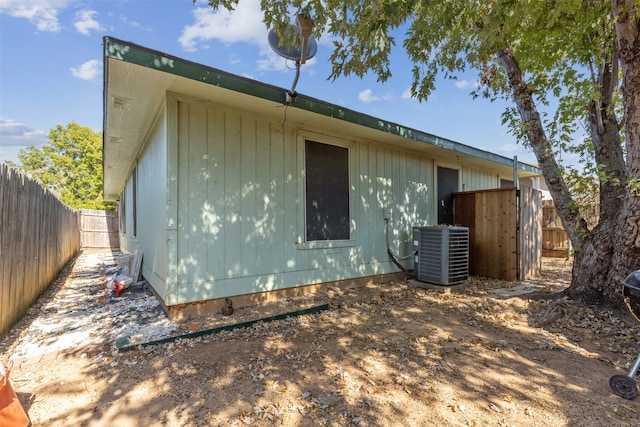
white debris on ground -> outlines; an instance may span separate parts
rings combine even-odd
[[[326,295],[312,295],[295,300],[288,298],[259,307],[251,306],[237,309],[232,320],[213,314],[203,317],[182,319],[180,324],[170,320],[155,296],[144,284],[133,285],[118,295],[107,285],[119,272],[118,260],[123,255],[118,252],[81,253],[74,262],[63,271],[49,289],[36,303],[0,344],[0,354],[9,357],[22,357],[27,358],[52,352],[90,345],[113,344],[125,338],[126,345],[137,345],[196,331],[263,318],[292,311],[292,305],[299,309],[330,302]],[[471,276],[464,287],[465,293],[497,297],[504,297],[522,285],[539,290],[534,282],[508,282]],[[570,266],[559,265],[564,273],[570,272]],[[560,274],[556,271],[554,276],[558,284]],[[501,289],[506,295],[500,295]]]
[[[155,297],[145,286],[132,287],[116,297],[115,292],[107,288],[107,283],[117,273],[118,267],[115,260],[119,253],[81,253],[69,268],[69,272],[61,275],[0,344],[0,352],[12,358],[28,358],[49,353],[83,346],[113,343],[120,338],[128,337],[131,344],[142,343],[168,337],[177,333],[178,325],[171,322]]]
[[[120,301],[114,302],[110,305],[110,314],[112,321],[111,342],[114,342],[120,338],[127,337],[130,344],[140,344],[165,338],[178,334],[178,325],[170,320],[164,312],[158,300],[151,293],[145,293],[141,297],[127,298],[127,291],[118,298],[124,298]]]
[[[28,323],[28,327],[23,331],[23,335],[20,341],[10,354],[13,357],[29,357],[37,355],[84,345],[97,344],[104,340],[104,325],[106,321],[107,313],[105,303],[106,295],[99,272],[100,262],[89,256],[79,256],[73,264],[72,270],[64,282],[54,283],[49,291],[29,310],[23,321]]]

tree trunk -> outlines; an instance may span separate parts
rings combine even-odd
[[[616,217],[621,208],[624,199],[626,178],[625,165],[620,132],[620,126],[615,111],[615,98],[618,87],[618,67],[616,66],[618,59],[617,49],[614,42],[614,49],[610,56],[602,59],[598,67],[597,75],[592,77],[599,82],[599,99],[591,102],[588,116],[590,135],[593,146],[595,162],[601,174],[599,181],[599,221],[607,221]]]
[[[566,294],[587,304],[608,305],[619,305],[620,287],[619,282],[611,281],[609,277],[615,257],[615,245],[618,240],[617,231],[620,211],[624,200],[626,173],[618,120],[613,109],[614,98],[617,87],[617,67],[613,66],[617,60],[615,52],[610,57],[603,60],[595,80],[600,81],[599,100],[591,103],[588,115],[590,134],[594,149],[595,162],[599,167],[602,174],[599,184],[599,222],[590,233],[585,236],[581,243],[574,242],[574,263],[572,273],[572,283]]]
[[[588,304],[621,306],[621,282],[630,272],[640,268],[640,32],[633,0],[612,0],[612,9],[616,22],[617,42],[623,79],[624,121],[626,152],[626,160],[622,153],[617,120],[611,107],[613,98],[616,67],[603,69],[600,105],[593,105],[589,119],[591,134],[594,143],[595,159],[607,177],[600,184],[600,219],[594,230],[588,230],[586,223],[573,204],[548,142],[534,102],[513,52],[509,49],[498,51],[498,56],[507,74],[521,118],[527,129],[529,141],[537,158],[565,228],[575,249],[572,282],[567,294]],[[617,61],[614,54],[612,61]]]
[[[531,92],[528,88],[516,57],[511,49],[503,49],[497,53],[499,60],[507,74],[517,108],[527,131],[528,140],[535,154],[564,227],[574,247],[574,264],[572,272],[572,282],[566,294],[587,304],[618,304],[620,300],[620,282],[617,275],[611,274],[624,263],[626,251],[620,249],[620,221],[624,221],[619,212],[624,189],[609,182],[605,182],[602,190],[601,200],[607,204],[602,207],[604,213],[598,224],[593,230],[589,230],[585,221],[572,199],[555,158],[545,132]],[[608,165],[606,172],[613,177],[623,175],[623,165],[617,121],[605,102],[597,113],[589,118],[596,123],[597,134],[593,135],[597,161]]]
[[[581,247],[574,247],[574,255],[571,286],[564,293],[569,296],[588,305],[619,305],[619,286],[609,283],[607,279],[612,264],[616,234],[615,227],[615,219],[601,221],[587,236],[581,240]]]
[[[640,32],[638,19],[636,15],[637,11],[633,0],[612,0],[612,13],[616,23],[616,31],[622,77],[622,88],[624,108],[624,123],[626,151],[626,190],[621,208],[616,219],[616,235],[612,264],[606,283],[611,286],[617,285],[620,289],[620,283],[630,272],[640,268],[640,239],[638,235],[640,212]]]
[[[511,48],[507,48],[497,52],[498,58],[507,75],[515,103],[524,126],[527,131],[528,140],[539,164],[559,215],[566,231],[572,243],[579,243],[589,232],[586,223],[580,214],[578,207],[573,201],[562,174],[562,171],[555,158],[551,145],[546,136],[542,122],[533,98],[532,93],[525,82],[523,73]]]

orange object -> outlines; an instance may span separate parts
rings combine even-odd
[[[14,427],[31,426],[30,420],[11,385],[9,380],[9,376],[12,366],[12,362],[0,361],[0,426],[9,426]]]
[[[116,297],[120,295],[120,293],[127,289],[127,286],[126,286],[119,281],[117,280],[115,281],[114,282],[114,289],[116,293]]]

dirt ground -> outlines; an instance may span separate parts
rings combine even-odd
[[[599,312],[564,301],[530,299],[527,295],[509,296],[514,286],[530,286],[557,291],[567,284],[571,266],[563,260],[545,259],[543,277],[532,283],[509,283],[472,277],[466,287],[456,292],[443,292],[411,286],[405,281],[347,290],[334,289],[304,301],[308,305],[330,303],[328,311],[257,324],[251,327],[120,352],[114,347],[98,354],[85,354],[22,366],[12,373],[11,381],[35,426],[348,426],[640,426],[640,398],[630,402],[611,393],[608,381],[613,374],[626,374],[640,351],[640,326],[623,313]],[[188,319],[182,326],[185,331],[245,320],[241,309],[229,318],[216,314],[207,319]],[[270,307],[253,307],[251,315],[298,310],[302,300],[284,300]]]

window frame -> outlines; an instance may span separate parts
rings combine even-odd
[[[322,249],[348,247],[353,247],[355,238],[354,221],[354,189],[355,191],[354,178],[355,174],[353,168],[354,145],[352,142],[329,136],[323,134],[321,135],[309,132],[304,132],[299,134],[298,139],[298,160],[300,175],[298,192],[300,203],[298,203],[298,218],[300,219],[298,229],[298,235],[296,242],[298,249],[306,250],[313,249]],[[339,147],[347,149],[348,196],[349,198],[349,238],[337,240],[307,240],[306,183],[306,142],[308,141]]]
[[[126,236],[127,229],[126,212],[126,187],[122,191],[118,202],[119,224],[119,230],[120,234]]]

